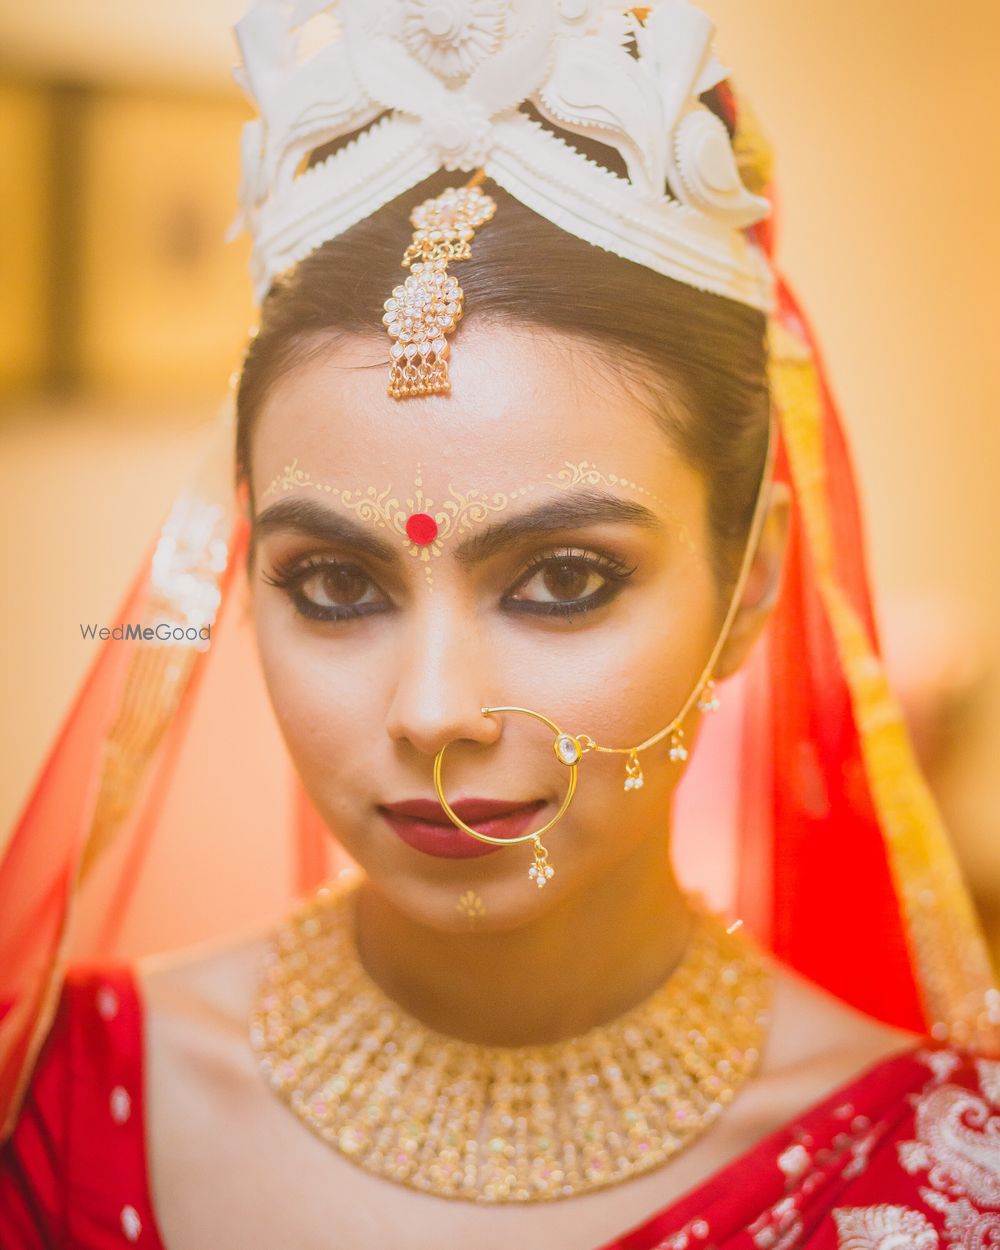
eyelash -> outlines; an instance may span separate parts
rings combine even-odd
[[[621,557],[569,548],[563,548],[541,554],[533,559],[519,575],[512,589],[516,591],[521,586],[528,583],[537,572],[555,564],[568,563],[596,572],[606,579],[606,584],[583,599],[562,603],[558,602],[518,601],[517,611],[529,615],[538,615],[566,619],[592,611],[615,598],[636,568]],[[367,578],[368,574],[358,565],[322,556],[311,556],[304,559],[293,557],[276,563],[271,572],[262,574],[264,582],[286,592],[299,613],[307,618],[329,622],[337,622],[355,619],[382,611],[385,605],[379,603],[342,608],[320,607],[307,598],[301,588],[311,575],[325,569],[355,569]]]
[[[334,609],[317,605],[307,598],[301,589],[304,583],[318,571],[340,569],[357,570],[364,578],[369,576],[361,566],[345,561],[315,555],[302,558],[293,557],[276,562],[271,572],[261,574],[265,582],[285,592],[301,615],[310,619],[333,622],[366,616],[384,610],[381,603]]]
[[[565,619],[592,611],[616,597],[623,585],[635,571],[636,565],[631,566],[621,557],[569,548],[542,553],[533,559],[518,577],[513,590],[529,582],[537,572],[551,565],[569,563],[598,573],[606,579],[605,585],[585,598],[565,603],[545,603],[522,601],[517,610],[530,615],[556,616]]]

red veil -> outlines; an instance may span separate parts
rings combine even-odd
[[[841,999],[886,1022],[1000,1053],[1000,1003],[986,947],[934,800],[922,776],[880,658],[854,477],[845,438],[812,333],[788,286],[780,281],[771,330],[773,400],[780,433],[774,472],[793,492],[791,535],[780,597],[771,622],[744,669],[721,686],[721,710],[705,722],[676,798],[674,833],[679,877],[746,925],[763,946]],[[129,959],[278,919],[292,903],[349,862],[317,817],[293,773],[264,693],[245,605],[247,524],[232,487],[233,421],[227,408],[216,443],[190,487],[179,498],[123,600],[116,622],[147,624],[155,637],[105,641],[76,697],[0,861],[0,1120],[7,1135],[55,1007],[68,963]],[[157,623],[194,630],[210,623],[208,643],[156,639]],[[773,259],[774,224],[755,227],[758,241]],[[740,141],[750,128],[727,93]]]

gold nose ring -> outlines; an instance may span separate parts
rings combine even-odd
[[[585,749],[577,738],[565,732],[551,719],[533,710],[517,706],[480,708],[484,716],[510,712],[525,714],[545,724],[553,733],[553,751],[558,761],[570,769],[569,784],[558,811],[550,820],[537,830],[511,838],[499,838],[481,833],[463,821],[452,809],[445,796],[442,783],[443,758],[449,744],[445,744],[438,752],[434,760],[433,781],[438,798],[449,819],[458,827],[478,840],[497,845],[506,845],[524,842],[530,839],[534,841],[534,862],[527,873],[541,889],[554,874],[554,869],[548,862],[546,848],[541,844],[540,837],[561,819],[573,798],[578,781],[578,763]]]

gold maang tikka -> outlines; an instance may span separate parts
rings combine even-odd
[[[463,187],[452,187],[416,206],[409,218],[416,230],[400,264],[411,272],[385,302],[383,320],[391,339],[391,370],[387,393],[395,399],[451,392],[447,360],[449,348],[445,336],[453,332],[462,315],[463,291],[456,278],[446,270],[449,262],[471,258],[470,242],[476,229],[494,216],[496,202],[475,184],[484,176],[481,170]]]

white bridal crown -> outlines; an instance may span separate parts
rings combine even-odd
[[[726,126],[698,97],[728,76],[712,50],[713,23],[687,0],[628,6],[608,0],[257,0],[235,27],[243,63],[234,73],[261,113],[243,129],[240,221],[254,236],[252,267],[257,298],[262,299],[275,276],[439,170],[479,170],[532,210],[571,234],[687,284],[771,312],[774,281],[766,258],[744,229],[768,215],[769,203],[743,186]],[[606,170],[548,129],[545,123],[613,147],[624,161],[627,178]],[[332,155],[307,168],[314,150],[346,135],[355,136]]]

